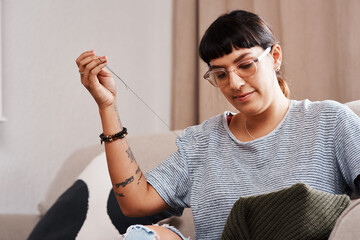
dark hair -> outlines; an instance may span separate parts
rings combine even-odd
[[[199,54],[202,60],[210,66],[210,61],[231,53],[233,49],[248,48],[259,46],[265,49],[272,46],[277,43],[277,42],[271,29],[267,23],[259,16],[253,13],[241,10],[237,10],[221,16],[214,21],[206,31],[200,42],[199,50]],[[278,77],[279,84],[284,94],[288,97],[289,91],[287,84],[284,79],[279,76]]]

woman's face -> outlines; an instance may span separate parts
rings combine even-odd
[[[278,59],[281,63],[281,56],[275,55],[276,47],[259,61],[255,63],[257,66],[257,71],[251,78],[242,78],[232,69],[236,69],[237,64],[244,61],[258,58],[264,51],[264,49],[258,46],[251,48],[234,49],[231,53],[210,61],[210,66],[222,67],[228,70],[229,77],[227,83],[219,88],[230,103],[239,111],[246,115],[255,115],[260,114],[269,108],[269,107],[275,100],[279,92],[280,87],[279,87],[274,69],[277,67]],[[281,55],[281,51],[280,47],[278,49]]]

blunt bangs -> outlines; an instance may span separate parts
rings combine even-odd
[[[270,29],[260,17],[252,13],[241,11],[235,11],[231,13],[223,15],[216,20],[208,29],[201,40],[199,48],[199,54],[202,60],[209,65],[211,60],[218,58],[231,53],[233,49],[250,48],[257,46],[260,46],[264,49],[275,44],[276,41]]]

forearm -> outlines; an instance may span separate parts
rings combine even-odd
[[[109,172],[115,194],[123,212],[130,211],[136,206],[138,206],[145,200],[148,193],[148,188],[146,180],[125,138],[110,142],[105,142],[105,148]],[[119,119],[116,105],[99,111],[100,113],[104,135],[110,135],[121,131],[123,127]]]

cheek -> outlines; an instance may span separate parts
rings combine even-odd
[[[266,60],[265,58],[263,62],[260,62],[260,67],[258,64],[258,72],[257,72],[262,78],[267,79],[272,78],[274,71],[274,64],[271,59],[273,58],[267,58]]]
[[[276,74],[275,73],[272,69],[268,68],[265,70],[257,73],[259,73],[257,80],[258,80],[259,89],[260,88],[266,90],[268,89],[266,88],[270,88],[272,89],[276,86],[277,82]]]
[[[229,99],[232,93],[233,92],[229,89],[225,87],[221,88],[218,88],[218,89],[221,93],[222,95],[223,93],[223,97],[224,96],[228,99]]]
[[[233,94],[234,92],[229,88],[223,87],[225,88],[218,88],[218,92],[219,90],[218,94],[220,91],[221,93],[226,100],[232,104],[233,104],[234,100],[233,98]]]

